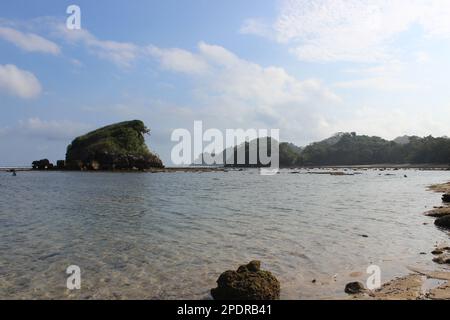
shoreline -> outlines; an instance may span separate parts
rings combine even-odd
[[[381,300],[450,300],[450,268],[440,268],[436,267],[431,270],[423,270],[409,267],[410,274],[392,279],[382,284],[380,288],[372,291],[366,290],[356,294],[350,295],[350,298],[362,300],[368,299]],[[431,252],[434,258],[432,261],[440,265],[448,265],[448,263],[438,262],[440,257],[447,256],[450,251],[450,246],[446,243],[433,246],[435,249]],[[427,191],[442,193],[450,193],[450,182],[437,184],[428,186]],[[450,208],[450,205],[442,204],[440,206],[436,206],[434,210],[442,210],[442,208]],[[425,212],[424,215],[430,217],[435,217],[429,213]],[[448,230],[441,230],[444,232],[448,232]]]
[[[76,170],[56,169],[58,168],[52,169],[42,170],[29,168],[17,167],[6,167],[4,168],[0,168],[0,172],[11,172],[13,169],[17,172],[94,172],[117,173],[160,173],[183,172],[222,172],[231,171],[235,169],[233,167],[232,169],[221,167],[216,168],[194,167],[177,167],[157,168],[153,168],[142,170]]]
[[[141,170],[73,170],[59,169],[57,168],[44,170],[34,169],[31,167],[18,167],[11,166],[9,167],[0,167],[0,172],[10,172],[14,170],[17,172],[40,171],[71,172],[133,172],[156,173],[187,172],[217,172],[240,171],[248,169],[259,169],[255,167],[219,167],[197,166],[178,167],[152,168]],[[312,170],[317,169],[322,170],[326,169],[331,170],[382,170],[413,170],[436,171],[450,171],[450,165],[442,164],[374,164],[372,165],[355,165],[311,166],[285,167],[280,167],[279,170]]]

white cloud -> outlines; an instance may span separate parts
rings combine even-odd
[[[314,79],[301,80],[289,74],[282,68],[274,66],[265,67],[243,59],[223,47],[202,42],[198,46],[198,52],[184,52],[191,59],[181,59],[175,67],[171,67],[171,71],[185,73],[190,67],[190,60],[196,60],[208,72],[189,72],[193,75],[193,93],[196,106],[191,115],[191,120],[200,119],[217,128],[235,128],[240,126],[247,128],[283,128],[282,134],[286,137],[305,136],[309,130],[316,132],[317,128],[321,126],[322,118],[318,114],[334,108],[340,104],[340,98],[318,80]],[[169,56],[181,49],[164,49],[153,48],[162,55],[157,57],[164,69],[168,67],[165,54]]]
[[[150,55],[157,58],[160,62],[163,67],[170,70],[183,73],[192,74],[200,74],[204,73],[208,71],[208,64],[204,60],[200,58],[188,51],[181,49],[176,48],[166,49],[161,49],[157,47],[153,46],[148,46],[147,51]]]
[[[0,27],[0,38],[10,42],[22,49],[29,52],[38,52],[51,54],[58,55],[61,51],[59,46],[55,43],[36,34],[32,33],[24,33],[15,29],[7,27]]]
[[[338,0],[283,0],[279,14],[274,23],[265,27],[245,20],[243,28],[248,33],[265,36],[270,33],[261,30],[270,28],[275,35],[276,40],[289,46],[291,52],[297,56],[300,60],[320,62],[342,61],[363,62],[377,62],[389,60],[397,53],[392,45],[397,37],[415,25],[421,26],[428,37],[450,38],[450,1],[444,0]]]
[[[83,65],[83,63],[77,59],[73,59],[75,58],[71,59],[70,60],[71,64],[76,67],[82,67]]]
[[[155,60],[159,62],[162,69],[189,76],[191,98],[186,98],[184,103],[172,103],[165,99],[146,100],[130,97],[124,102],[106,109],[89,108],[89,112],[109,112],[119,119],[140,117],[152,127],[152,142],[165,157],[166,162],[170,160],[170,148],[173,144],[170,140],[171,129],[182,128],[191,129],[195,120],[202,120],[205,128],[217,128],[223,130],[227,128],[266,128],[281,128],[281,140],[289,140],[302,144],[316,139],[328,120],[328,115],[334,113],[342,106],[341,99],[318,79],[299,79],[290,74],[283,68],[275,66],[263,66],[241,58],[234,53],[221,46],[200,42],[196,51],[189,51],[177,48],[165,48],[151,47]],[[174,53],[182,58],[173,63]],[[193,63],[196,67],[192,68]]]
[[[313,79],[302,81],[290,75],[282,68],[273,66],[263,67],[257,64],[241,59],[229,51],[222,47],[203,43],[199,43],[199,56],[204,58],[210,65],[214,69],[207,79],[209,86],[209,92],[214,92],[214,97],[222,96],[228,99],[231,97],[240,101],[247,101],[258,105],[271,107],[277,105],[281,105],[291,103],[303,103],[311,97],[312,95],[332,100],[339,100],[336,96],[320,84],[318,80]]]
[[[400,107],[383,108],[379,106],[367,106],[365,107],[356,109],[351,111],[351,116],[347,117],[341,117],[333,121],[324,133],[324,137],[331,133],[345,131],[355,131],[361,134],[374,135],[389,139],[393,139],[399,136],[408,135],[413,135],[426,136],[432,134],[436,136],[441,136],[448,135],[448,120],[450,116],[449,108],[436,108],[430,107],[425,110],[423,108],[406,110]],[[435,113],[440,113],[439,117],[434,116]]]
[[[357,80],[342,81],[335,84],[334,87],[338,88],[349,89],[372,89],[386,91],[393,91],[402,90],[415,89],[416,86],[406,83],[402,79],[379,77],[371,77],[373,78],[355,79]]]
[[[110,61],[121,67],[130,67],[135,60],[139,57],[141,48],[135,44],[128,42],[124,42],[105,40],[100,40],[86,29],[74,30],[69,30],[62,24],[56,24],[54,27],[58,35],[63,37],[67,42],[74,44],[82,44],[92,53],[102,59],[105,59]]]
[[[5,136],[9,131],[9,127],[0,127],[0,137]]]
[[[416,93],[418,89],[425,89],[430,87],[430,83],[420,75],[421,66],[429,61],[428,55],[422,51],[418,53],[412,53],[408,59],[405,58],[404,61],[392,60],[384,63],[361,67],[355,67],[344,70],[344,74],[357,77],[349,80],[347,79],[338,81],[333,84],[333,88],[354,89],[368,89],[380,91],[386,91],[402,93],[407,90],[414,90]]]
[[[91,126],[87,124],[64,120],[54,120],[48,121],[42,120],[38,117],[34,117],[26,120],[21,120],[17,127],[10,129],[17,134],[19,132],[23,135],[31,137],[36,137],[43,138],[49,140],[62,140],[64,141],[72,139],[84,133],[88,132],[91,128]]]
[[[251,34],[270,38],[274,35],[272,30],[263,20],[255,18],[250,18],[245,20],[241,27],[239,31],[242,34]]]
[[[390,62],[373,66],[360,68],[346,69],[346,73],[359,76],[359,78],[350,80],[336,82],[332,87],[347,89],[372,89],[380,91],[390,91],[409,90],[417,88],[417,84],[412,83],[409,79],[405,78],[404,74],[405,70],[410,66],[405,63],[397,61],[390,61]]]
[[[9,64],[7,65],[0,65],[0,91],[12,95],[17,96],[21,98],[28,99],[36,97],[40,94],[42,90],[41,85],[39,81],[33,73],[20,69],[14,65]]]
[[[428,53],[423,51],[420,51],[415,53],[416,62],[420,64],[425,64],[431,62],[432,58],[431,57]]]
[[[0,18],[0,37],[13,43],[25,50],[44,52],[55,54],[59,54],[61,50],[57,44],[33,33],[26,33],[16,30],[39,30],[46,33],[53,38],[63,39],[66,44],[83,46],[88,52],[98,57],[109,61],[121,67],[130,67],[137,59],[142,54],[143,48],[136,44],[130,42],[107,40],[100,39],[94,35],[85,28],[78,30],[69,30],[63,22],[59,18],[51,17],[39,17],[25,21],[19,21]],[[71,62],[78,64],[73,58]]]

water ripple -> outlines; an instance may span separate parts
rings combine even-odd
[[[419,255],[421,251],[429,252],[435,241],[446,240],[449,235],[422,223],[428,220],[420,213],[440,203],[439,195],[424,191],[425,185],[450,180],[450,173],[407,171],[408,179],[403,178],[404,171],[396,171],[394,176],[380,176],[373,170],[360,175],[342,176],[291,174],[286,170],[275,177],[259,176],[256,169],[241,172],[197,174],[187,173],[161,174],[141,174],[30,172],[13,177],[0,173],[0,298],[127,299],[205,299],[220,273],[253,259],[262,259],[264,268],[272,270],[281,281],[283,298],[318,298],[342,293],[343,284],[351,279],[348,275],[354,271],[364,271],[369,264],[376,263],[383,267],[383,277],[405,273],[407,265],[418,262],[426,265],[431,263],[429,257]],[[73,264],[82,268],[82,290],[75,292],[66,290],[66,267]],[[319,279],[322,285],[311,285],[312,278]]]

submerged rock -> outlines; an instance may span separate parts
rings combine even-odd
[[[364,286],[361,282],[350,282],[352,283],[348,283],[345,287],[345,292],[348,294],[360,294],[365,292],[366,290]]]
[[[74,170],[142,170],[152,168],[162,168],[163,164],[159,157],[149,151],[145,142],[144,135],[150,132],[142,121],[134,120],[110,125],[96,130],[76,138],[67,148],[66,161],[65,165],[67,169]]]
[[[212,297],[216,300],[278,300],[280,297],[280,282],[268,271],[260,270],[260,261],[253,261],[248,264],[240,266],[237,271],[227,271],[221,274],[217,281],[218,287],[210,290]]]
[[[450,215],[446,215],[446,216],[441,217],[435,220],[435,225],[442,228],[450,229]]]
[[[442,196],[442,201],[444,202],[448,202],[446,203],[450,202],[450,193],[447,193]]]
[[[443,254],[433,259],[434,262],[440,264],[450,264],[450,255],[446,254]]]
[[[450,207],[438,207],[440,208],[435,208],[432,210],[427,212],[426,214],[427,216],[439,218],[442,217],[449,215],[450,215]]]

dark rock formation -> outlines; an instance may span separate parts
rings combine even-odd
[[[352,283],[348,283],[345,288],[345,292],[348,294],[360,294],[365,292],[365,288],[363,284],[360,282],[350,282]]]
[[[450,193],[447,193],[442,196],[442,201],[445,202],[449,203],[450,201]]]
[[[435,225],[442,228],[450,229],[450,216],[448,215],[441,217],[435,220]]]
[[[50,170],[54,168],[54,165],[47,159],[43,159],[41,160],[34,161],[33,160],[32,165],[33,170]]]
[[[227,271],[221,274],[217,281],[218,287],[211,290],[212,297],[216,300],[278,300],[280,297],[280,282],[268,271],[260,270],[260,261],[253,261],[248,264],[240,266],[237,271]]]
[[[442,255],[441,255],[433,259],[434,262],[440,264],[450,264],[450,255],[444,254]]]
[[[427,216],[439,218],[442,217],[449,215],[450,215],[450,207],[439,207],[427,212],[426,214]]]
[[[431,252],[433,255],[439,255],[443,254],[443,250],[439,249],[436,249]]]
[[[76,138],[67,148],[65,167],[70,170],[142,170],[152,168],[162,168],[163,164],[159,157],[149,151],[145,143],[144,134],[149,134],[149,129],[147,129],[142,121],[134,120],[111,125],[98,129],[87,134]]]

